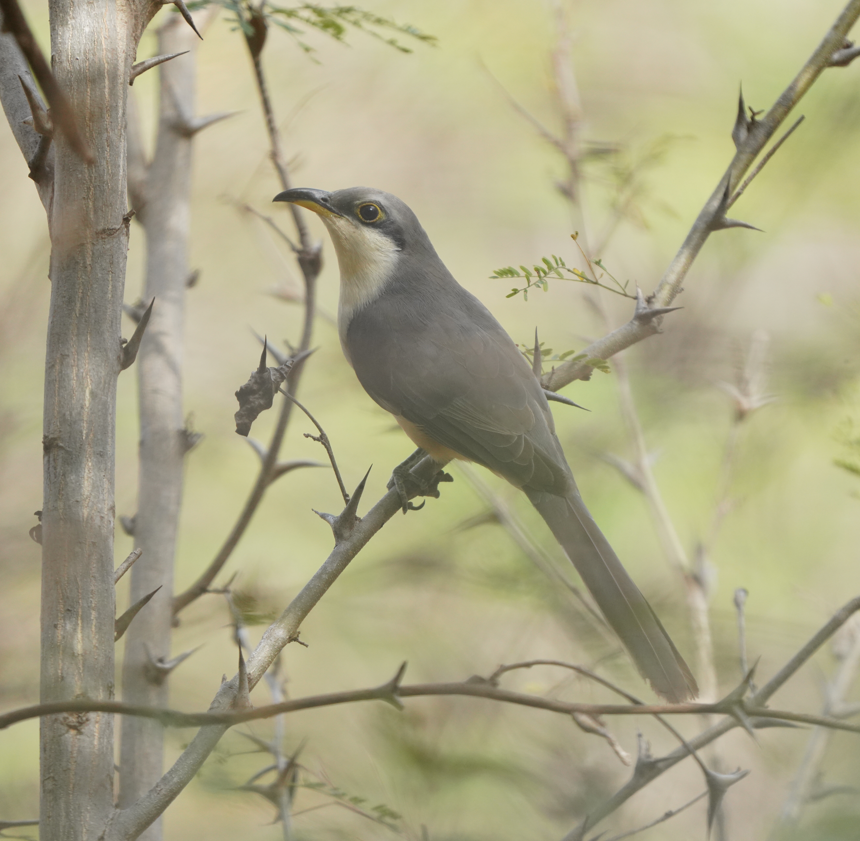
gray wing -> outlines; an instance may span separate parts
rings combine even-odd
[[[346,335],[348,351],[359,380],[372,398],[387,410],[415,424],[431,438],[471,460],[487,467],[520,487],[565,494],[572,480],[554,431],[551,414],[540,384],[506,332],[483,305],[463,288],[453,284],[436,296],[407,291],[389,290],[353,318]],[[444,301],[444,311],[439,312],[439,300]]]

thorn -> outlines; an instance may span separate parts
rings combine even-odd
[[[793,722],[778,719],[758,717],[753,717],[750,720],[754,729],[783,728],[808,729],[803,725]]]
[[[132,66],[129,78],[129,85],[132,86],[136,78],[146,71],[177,57],[187,54],[188,50],[171,54],[160,55],[137,63]]]
[[[185,0],[171,0],[172,4],[175,5],[185,21],[193,30],[200,40],[204,39],[197,29],[195,25],[192,17],[184,1]]]
[[[645,484],[640,471],[636,466],[624,459],[612,453],[604,452],[599,454],[600,458],[620,472],[634,488],[643,493],[645,492]]]
[[[142,548],[136,548],[131,552],[115,571],[115,586],[119,581],[132,566],[141,556],[143,552]]]
[[[295,460],[283,461],[276,464],[273,469],[270,478],[269,485],[282,476],[294,470],[306,467],[320,467],[318,468],[331,467],[327,464],[312,460],[297,459]]]
[[[746,116],[746,107],[741,86],[739,90],[738,108],[735,123],[731,135],[733,141],[736,149],[740,149],[746,140],[749,134],[750,124]]]
[[[543,391],[548,401],[552,401],[562,403],[562,404],[578,408],[587,411],[591,411],[564,396],[544,388]]]
[[[399,694],[400,687],[407,667],[407,661],[403,661],[393,678],[389,681],[377,688],[378,698],[393,706],[400,711],[404,710],[404,705],[400,699]]]
[[[264,337],[263,343],[263,347],[259,364],[257,370],[258,373],[265,373],[268,367],[267,364],[267,337]]]
[[[190,428],[188,420],[185,427],[180,431],[183,438],[183,449],[186,454],[199,444],[205,437],[203,433],[197,432]]]
[[[279,366],[284,364],[289,357],[278,349],[268,344],[267,337],[262,337],[254,331],[252,331],[255,337],[266,347],[276,360]]]
[[[752,685],[755,672],[758,664],[758,659],[746,674],[740,684],[716,704],[720,711],[733,717],[757,743],[758,740],[754,732],[754,727],[746,711],[744,700]]]
[[[637,286],[636,305],[634,313],[634,320],[640,323],[648,323],[659,317],[674,311],[682,309],[681,307],[659,307],[651,308],[648,302],[642,293],[641,289]]]
[[[135,531],[136,517],[134,516],[121,515],[119,518],[120,524],[125,534],[129,536],[133,536]]]
[[[705,777],[708,789],[708,802],[707,825],[709,834],[712,829],[716,815],[721,806],[727,792],[730,787],[745,777],[750,771],[739,769],[731,774],[721,774],[707,768],[703,767]]]
[[[257,736],[251,733],[240,730],[235,730],[238,734],[246,738],[262,750],[273,755],[277,755],[278,751],[272,744]],[[249,784],[266,772],[277,766],[270,766],[262,772],[257,772],[248,782]]]
[[[341,513],[329,523],[332,528],[337,545],[348,538],[357,524],[360,520],[356,512],[372,468],[372,464],[351,496],[349,501]],[[320,515],[325,519],[326,515]]]
[[[125,370],[131,366],[135,360],[145,331],[151,315],[155,300],[154,297],[149,305],[143,313],[131,338],[122,348],[121,353],[121,370]]]
[[[123,303],[123,311],[136,325],[140,320],[144,311],[143,303],[139,300],[134,304],[130,305]]]
[[[268,453],[267,449],[258,441],[249,437],[244,437],[247,442],[257,454],[261,461],[265,461]]]
[[[160,585],[156,589],[141,598],[133,605],[126,610],[120,617],[115,620],[115,642],[120,639],[128,628],[131,622],[137,614],[152,598],[164,585]]]
[[[250,700],[250,695],[249,680],[245,661],[240,645],[239,647],[238,682],[237,692],[230,706],[234,709],[247,709],[253,706]]]
[[[157,685],[162,685],[171,672],[192,655],[202,648],[202,644],[190,650],[184,652],[171,659],[167,660],[163,656],[154,657],[147,643],[144,641],[144,646],[148,660],[147,666],[151,680]]]
[[[722,230],[732,228],[744,228],[760,232],[764,232],[763,230],[743,221],[737,220],[722,216],[723,217],[716,218],[712,221],[710,227],[712,231]]]
[[[53,137],[53,124],[50,115],[45,109],[36,93],[33,92],[27,84],[22,76],[18,75],[19,82],[27,99],[32,117],[32,124],[35,131],[42,136],[47,137]]]
[[[233,111],[229,112],[221,112],[204,117],[188,120],[179,120],[174,124],[180,135],[186,138],[191,138],[204,129],[216,123],[236,115],[240,111]]]
[[[535,376],[540,379],[542,372],[541,355],[540,346],[538,338],[538,330],[536,326],[535,331],[535,341],[533,354],[532,369]]]
[[[316,510],[317,509],[311,509],[316,515],[322,519],[334,530],[335,524],[337,519],[334,515]]]

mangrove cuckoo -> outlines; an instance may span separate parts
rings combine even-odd
[[[442,466],[454,458],[482,464],[525,492],[569,557],[609,623],[629,651],[640,672],[658,694],[675,703],[697,696],[695,679],[660,622],[588,512],[559,443],[546,396],[529,363],[500,324],[477,298],[461,287],[446,268],[412,210],[396,196],[362,186],[330,193],[313,189],[289,189],[275,197],[318,213],[331,235],[339,263],[341,279],[338,318],[339,336],[346,356],[369,397],[393,415],[409,437]]]

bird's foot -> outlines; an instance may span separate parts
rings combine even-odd
[[[388,483],[388,489],[396,489],[400,498],[402,510],[404,514],[411,510],[419,510],[424,507],[425,502],[416,505],[410,500],[416,496],[439,498],[440,494],[438,487],[440,483],[453,481],[452,477],[440,469],[429,479],[418,476],[412,472],[413,468],[424,459],[427,454],[423,449],[419,448],[393,470],[391,478]]]

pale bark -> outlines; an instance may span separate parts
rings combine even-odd
[[[195,49],[200,40],[179,16],[173,16],[159,31],[159,54],[193,51],[160,66],[159,126],[154,156],[135,192],[135,209],[146,234],[147,262],[144,298],[147,303],[155,298],[152,316],[137,359],[140,427],[140,463],[138,505],[134,532],[135,544],[143,550],[142,560],[132,570],[130,603],[161,587],[159,592],[128,628],[122,683],[125,702],[167,707],[169,700],[168,669],[158,666],[170,660],[174,560],[183,485],[183,467],[187,440],[183,420],[182,378],[184,319],[191,192],[192,126],[195,92]],[[120,808],[128,807],[155,784],[163,772],[163,728],[159,722],[125,716],[121,730]],[[140,836],[148,841],[157,841],[163,836],[160,818]]]
[[[41,692],[43,702],[72,698],[112,698],[114,691],[114,468],[116,389],[121,357],[120,324],[128,240],[125,187],[125,100],[138,29],[130,7],[104,0],[83,4],[54,0],[50,4],[53,71],[67,96],[95,160],[89,165],[73,152],[62,134],[56,137],[51,266],[52,292],[47,342],[44,419],[44,461]],[[42,785],[40,832],[41,841],[91,841],[99,836],[113,807],[113,718],[108,714],[45,716],[41,726]]]

